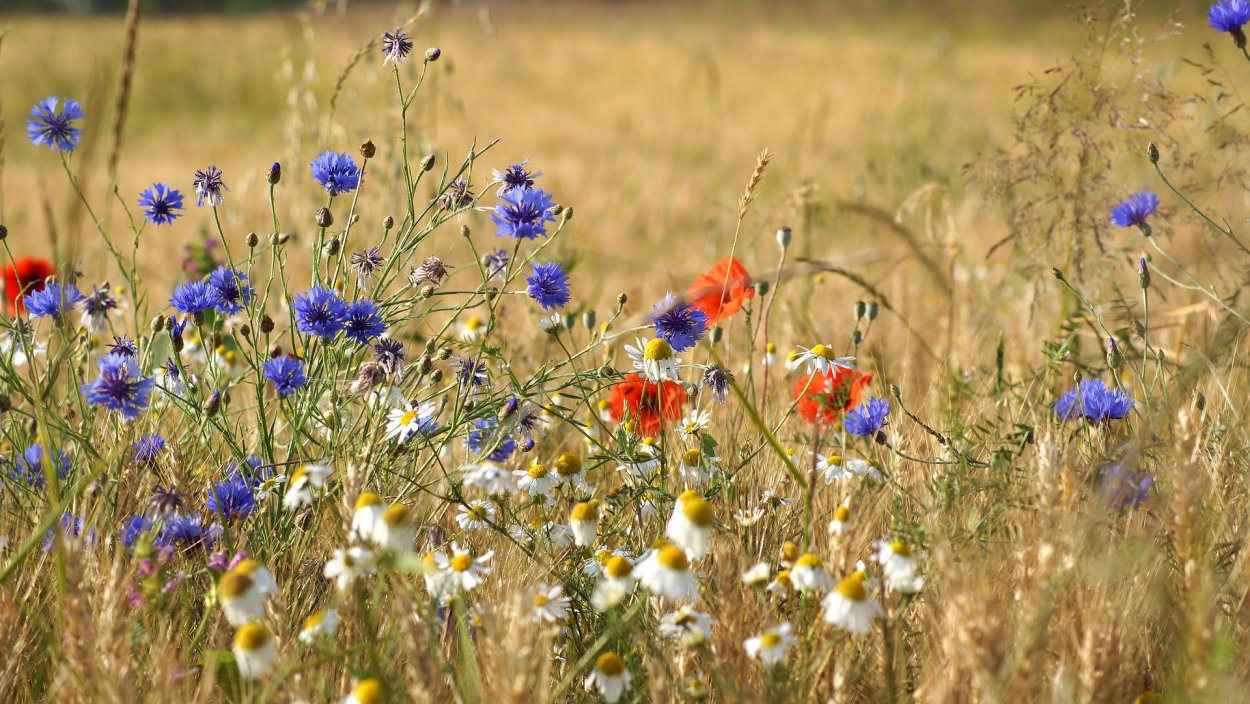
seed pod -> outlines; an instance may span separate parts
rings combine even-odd
[[[365,159],[369,159],[373,158],[376,152],[376,148],[374,144],[371,140],[367,140],[361,144],[360,149],[361,156]]]
[[[315,213],[315,223],[321,228],[326,228],[333,224],[334,220],[331,211],[325,207],[319,207]]]
[[[245,323],[240,326],[239,331],[241,335],[245,338],[250,338],[252,333],[252,328],[247,324]]]
[[[435,369],[430,375],[430,382],[436,385],[442,382],[443,376],[443,371],[440,369]]]
[[[394,227],[394,218],[388,215],[384,218],[383,223],[384,230],[389,231]]]
[[[0,241],[7,239],[8,233],[8,229],[6,225],[0,224]]]
[[[779,245],[783,250],[788,248],[792,240],[792,231],[790,227],[784,226],[776,230],[776,239]]]
[[[249,232],[246,238],[246,244],[249,248],[253,248],[257,246],[259,242],[258,234],[254,232]]]
[[[854,305],[854,313],[857,320],[863,319],[867,312],[867,303],[859,299]]]
[[[261,330],[263,334],[269,334],[275,329],[275,322],[266,314],[262,316],[261,325]]]
[[[878,303],[874,301],[868,305],[867,314],[867,318],[870,322],[875,320],[877,318],[879,309]]]
[[[327,244],[326,248],[328,256],[337,256],[341,250],[341,243],[338,237],[333,237]]]

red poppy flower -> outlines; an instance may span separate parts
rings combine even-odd
[[[53,264],[48,260],[30,257],[19,257],[3,271],[4,292],[7,305],[6,309],[10,314],[23,312],[22,297],[32,292],[42,290],[44,286],[44,280],[56,273]]]
[[[636,431],[643,436],[653,436],[659,433],[665,423],[676,421],[681,418],[681,407],[689,400],[684,386],[670,380],[658,384],[636,373],[626,375],[624,380],[612,386],[609,397],[609,409],[612,419],[619,422],[627,415],[637,420]]]
[[[793,393],[798,402],[797,407],[803,418],[810,422],[829,425],[837,421],[841,414],[857,405],[864,387],[871,382],[872,373],[865,374],[855,369],[834,368],[828,373],[815,372],[796,381]]]
[[[736,258],[730,256],[718,262],[706,272],[697,276],[687,292],[686,297],[689,303],[707,315],[709,326],[729,317],[738,311],[746,300],[754,297],[755,291],[750,282],[750,276],[745,268]]]

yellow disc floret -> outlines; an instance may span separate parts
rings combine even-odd
[[[675,546],[667,546],[659,550],[657,557],[660,564],[670,569],[678,571],[684,571],[688,569],[688,558],[684,550]]]
[[[616,676],[621,674],[625,668],[625,664],[622,658],[614,652],[607,652],[598,657],[595,666],[596,670],[608,676]]]
[[[244,625],[237,630],[234,639],[234,646],[244,651],[254,651],[264,647],[271,637],[268,631],[260,624],[256,622],[251,622]]]
[[[665,361],[673,358],[673,350],[670,344],[662,338],[656,338],[649,341],[646,345],[642,356],[647,360],[656,361]]]

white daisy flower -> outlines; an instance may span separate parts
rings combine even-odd
[[[792,625],[786,621],[744,641],[744,648],[750,657],[759,659],[765,666],[772,667],[784,661],[790,648],[797,642],[792,633]]]
[[[765,367],[771,367],[777,364],[778,360],[777,348],[775,344],[769,341],[765,346],[765,351],[762,360]]]
[[[818,373],[826,374],[835,369],[854,369],[855,357],[837,357],[830,345],[818,344],[810,348],[800,347],[801,353],[795,358],[796,365],[806,365],[808,373]]]
[[[446,556],[440,551],[428,553],[422,558],[422,573],[427,590],[431,597],[442,603],[447,603],[454,597],[459,583],[456,574],[439,566],[447,561]]]
[[[674,355],[674,351],[669,343],[661,338],[656,338],[646,342],[639,337],[634,345],[626,344],[625,348],[628,355],[634,363],[634,368],[640,370],[647,379],[653,382],[659,383],[667,379],[679,382],[678,369],[681,360]]]
[[[433,427],[433,419],[438,408],[432,403],[423,403],[416,406],[406,403],[402,407],[392,408],[388,413],[388,419],[386,439],[394,439],[401,444],[405,443],[414,436],[425,432]]]
[[[463,591],[468,592],[475,588],[484,582],[485,575],[489,574],[491,569],[484,564],[493,556],[493,551],[489,551],[480,556],[474,556],[473,553],[460,547],[457,543],[453,542],[451,546],[451,557],[440,552],[435,554],[434,559],[439,568],[453,575],[456,583]]]
[[[741,527],[749,527],[754,525],[760,521],[766,514],[765,510],[759,506],[753,509],[740,509],[734,513],[735,520]]]
[[[662,460],[658,457],[647,457],[649,458],[624,463],[618,466],[617,470],[624,473],[628,481],[632,483],[645,483],[661,469],[662,465]]]
[[[573,533],[575,546],[588,546],[593,544],[596,537],[599,518],[599,508],[600,502],[596,500],[586,502],[580,502],[574,505],[570,513],[569,525]]]
[[[376,557],[374,553],[362,547],[351,547],[347,549],[335,549],[332,557],[325,565],[323,572],[324,578],[336,580],[336,586],[341,590],[347,589],[355,579],[366,574],[372,574],[376,569]]]
[[[613,652],[607,652],[597,658],[593,671],[585,680],[586,691],[598,691],[609,704],[615,704],[630,687],[631,675],[622,658]]]
[[[371,678],[359,681],[348,696],[340,700],[340,704],[382,704],[387,700],[385,688],[380,680]]]
[[[466,321],[460,324],[459,329],[459,336],[462,341],[470,342],[476,340],[486,333],[486,323],[482,318],[476,315],[471,315]]]
[[[687,647],[695,647],[707,641],[711,634],[711,628],[714,622],[709,615],[698,611],[689,606],[682,605],[677,610],[664,615],[660,620],[659,631],[661,635],[678,640],[683,645]]]
[[[394,503],[385,509],[373,526],[372,541],[379,549],[403,553],[408,553],[412,551],[416,536],[417,528],[411,509],[407,505],[400,503]]]
[[[295,510],[305,505],[311,504],[314,493],[324,488],[328,477],[333,473],[333,469],[327,465],[315,464],[306,464],[297,469],[291,477],[288,487],[283,499],[283,507],[289,510]]]
[[[287,478],[284,474],[274,474],[274,475],[262,481],[260,485],[255,489],[254,498],[258,501],[262,501],[266,500],[277,491],[278,487],[286,482]]]
[[[311,644],[323,636],[333,636],[341,622],[335,609],[331,609],[314,612],[305,622],[298,636],[299,640],[306,644]]]
[[[689,558],[683,549],[674,545],[669,545],[658,549],[636,566],[635,573],[640,584],[653,594],[671,601],[692,601],[698,597],[699,587],[689,568]]]
[[[8,356],[11,364],[14,368],[23,366],[33,357],[46,356],[46,346],[34,339],[32,333],[29,345],[25,344],[21,338],[10,333],[0,337],[0,354]]]
[[[686,450],[678,466],[679,477],[686,486],[703,486],[711,476],[711,471],[705,469],[705,461],[708,466],[714,466],[721,461],[721,457],[711,456],[705,457],[701,449],[697,447]]]
[[[370,391],[366,402],[370,409],[386,408],[395,409],[409,409],[410,405],[401,389],[393,385],[377,386]],[[429,404],[423,404],[416,408],[420,414],[423,406]]]
[[[778,493],[773,489],[769,489],[764,491],[761,497],[762,504],[774,510],[784,506],[789,506],[796,503],[796,499],[791,497],[784,496]]]
[[[850,521],[849,496],[835,510],[833,518],[829,521],[828,528],[830,534],[837,536],[843,536],[851,529],[852,525]]]
[[[687,551],[691,559],[699,559],[708,554],[715,515],[712,507],[697,490],[688,490],[679,495],[672,514],[666,526],[666,535],[678,546]]]
[[[374,492],[362,492],[358,497],[355,503],[351,531],[354,536],[363,540],[372,541],[374,528],[384,508],[381,498]]]
[[[241,677],[246,680],[260,679],[270,671],[277,659],[272,636],[262,624],[254,621],[240,625],[234,636],[232,649]]]
[[[788,372],[793,372],[802,367],[804,362],[802,361],[801,357],[803,353],[799,348],[791,348],[786,357],[785,365]]]
[[[597,611],[604,612],[618,605],[633,591],[636,581],[634,573],[634,566],[625,555],[614,554],[604,563],[602,573],[603,577],[597,584],[591,596],[591,604]]]
[[[548,317],[541,318],[538,322],[538,328],[542,331],[551,333],[559,331],[563,326],[563,316],[559,312]]]
[[[515,478],[517,487],[531,496],[541,496],[550,497],[557,478],[552,474],[550,469],[535,459],[527,470],[516,470],[511,473]]]
[[[796,590],[802,592],[813,591],[819,593],[826,592],[834,588],[833,579],[825,569],[819,556],[812,553],[804,553],[794,564],[790,572],[790,580]]]
[[[497,509],[492,502],[483,500],[474,500],[465,505],[461,505],[456,519],[461,529],[467,532],[487,529],[496,521]]]
[[[533,611],[533,617],[537,622],[556,623],[567,617],[570,603],[570,599],[564,596],[560,585],[549,586],[541,582],[532,599]]]
[[[511,473],[501,464],[488,460],[484,460],[477,464],[464,465],[461,470],[466,472],[464,481],[467,485],[477,487],[489,495],[496,496],[508,494],[516,489]]]
[[[854,633],[867,634],[872,630],[872,621],[884,616],[884,611],[880,604],[871,598],[865,585],[866,575],[861,571],[857,571],[839,582],[834,590],[828,593],[822,601],[825,621]]]
[[[263,618],[265,610],[265,603],[272,591],[266,588],[265,579],[273,582],[266,569],[260,576],[245,569],[241,571],[237,566],[223,575],[217,586],[217,597],[227,621],[233,626],[239,627],[249,622]]]
[[[710,427],[712,416],[710,411],[694,409],[687,414],[680,422],[678,430],[683,440],[687,442],[697,440],[700,435]]]
[[[769,563],[765,562],[759,562],[754,565],[742,573],[741,578],[743,583],[748,586],[758,586],[769,581],[771,570]]]
[[[787,569],[783,569],[778,572],[771,582],[765,587],[766,591],[775,596],[783,597],[793,590],[793,585],[790,579],[791,572]]]
[[[923,587],[924,579],[919,572],[919,557],[905,541],[897,540],[890,542],[882,540],[875,543],[874,548],[877,552],[872,558],[882,566],[886,586],[901,593],[912,594],[919,592]]]
[[[575,452],[564,452],[558,456],[554,463],[556,474],[555,482],[559,485],[574,487],[579,487],[585,485],[585,476],[582,458]]]

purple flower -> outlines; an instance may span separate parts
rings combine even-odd
[[[118,412],[127,420],[134,420],[148,405],[150,393],[155,383],[153,377],[143,377],[133,359],[126,356],[106,354],[97,361],[99,375],[92,382],[83,385],[82,391],[88,403],[94,405],[101,405]]]
[[[1102,469],[1099,492],[1101,499],[1109,507],[1124,511],[1135,509],[1148,499],[1150,490],[1154,485],[1154,478],[1143,472],[1134,472],[1119,464],[1114,464]]]
[[[556,221],[551,212],[553,205],[552,196],[540,188],[515,188],[499,192],[500,201],[491,217],[497,228],[497,236],[504,236],[516,239],[534,239],[539,236],[547,236],[546,223]]]
[[[66,99],[62,111],[57,110],[58,101],[57,97],[49,97],[33,106],[27,120],[27,131],[29,140],[37,146],[45,146],[63,152],[72,152],[76,149],[82,130],[73,126],[72,121],[85,118],[85,114],[77,101]]]
[[[307,381],[302,362],[299,358],[289,355],[283,355],[266,361],[263,366],[264,378],[274,383],[275,389],[279,395],[283,397],[288,396],[306,385]]]
[[[1112,208],[1110,216],[1111,223],[1119,227],[1125,228],[1135,226],[1148,231],[1147,218],[1157,211],[1159,204],[1157,196],[1152,192],[1143,190],[1133,194]]]
[[[1065,393],[1055,405],[1055,411],[1060,418],[1066,420],[1083,417],[1092,423],[1104,423],[1125,418],[1133,407],[1133,398],[1118,389],[1105,386],[1099,379],[1087,379]]]
[[[346,153],[326,151],[321,154],[310,164],[314,180],[323,186],[330,196],[335,196],[355,190],[359,186],[360,176],[359,169],[352,158]]]
[[[249,303],[254,292],[251,286],[247,284],[247,275],[236,270],[219,265],[209,277],[208,285],[216,291],[218,299],[216,306],[217,310],[224,315],[233,315],[242,311],[245,304]]]
[[[323,287],[318,286],[295,296],[291,306],[295,316],[298,331],[327,341],[333,339],[337,333],[343,329],[348,313],[348,304],[336,293]]]
[[[362,299],[352,303],[348,306],[346,318],[344,325],[344,336],[355,341],[361,345],[369,344],[370,340],[379,337],[386,329],[379,310],[375,303],[368,299]]]
[[[65,314],[79,305],[85,297],[74,284],[62,284],[54,282],[48,282],[41,290],[30,292],[23,300],[23,304],[27,312],[34,318],[50,317],[58,323],[62,321]]]
[[[563,308],[571,299],[567,275],[558,262],[552,262],[545,264],[533,264],[534,272],[531,276],[527,277],[528,293],[545,310],[556,308]]]
[[[873,397],[848,412],[844,419],[844,427],[849,434],[860,437],[868,437],[875,436],[887,424],[891,409],[890,404],[884,399],[877,397]]]
[[[708,318],[704,312],[691,304],[679,300],[669,292],[665,298],[654,306],[649,320],[655,327],[657,336],[667,341],[675,353],[694,346],[703,335],[706,329]]]
[[[221,301],[219,292],[206,282],[197,280],[185,283],[176,288],[169,302],[176,309],[183,314],[194,315],[216,307]]]
[[[160,226],[170,223],[180,215],[177,211],[183,210],[183,196],[179,190],[171,188],[165,184],[156,183],[141,193],[138,203],[145,209],[144,216],[155,225]]]

